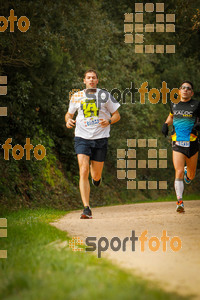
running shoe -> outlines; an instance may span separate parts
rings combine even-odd
[[[182,200],[178,200],[177,202],[177,206],[176,211],[180,213],[184,213],[185,212],[184,208],[184,204]]]
[[[101,177],[99,181],[95,181],[92,177],[92,184],[97,187],[100,186],[101,182],[102,182],[102,178]]]
[[[184,169],[184,180],[186,184],[190,184],[191,182],[191,181],[187,176],[187,166],[185,166]]]
[[[90,208],[88,207],[90,206],[88,206],[84,208],[83,212],[80,217],[80,219],[91,219],[92,217],[92,213]]]

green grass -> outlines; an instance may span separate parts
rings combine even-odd
[[[173,194],[171,194],[165,197],[160,197],[157,199],[139,199],[141,198],[135,199],[135,198],[133,199],[127,198],[125,202],[121,203],[112,203],[102,206],[114,206],[130,204],[147,203],[164,202],[174,202],[176,205],[176,201],[177,201],[175,193]],[[192,194],[188,195],[184,195],[183,201],[189,201],[196,200],[200,200],[200,195],[198,194]]]
[[[155,200],[154,199],[142,200],[137,200],[131,201],[131,200],[127,202],[127,204],[130,203],[128,204],[139,203],[156,202],[166,202],[171,201],[175,202],[177,201],[175,193],[172,195],[171,193],[170,195],[165,197],[161,197]],[[184,200],[185,202],[185,200],[189,201],[196,200],[200,200],[200,195],[196,194],[191,194],[189,195],[184,195],[183,201]]]
[[[56,248],[54,244],[50,244],[56,241],[67,241],[71,238],[67,234],[49,225],[49,222],[59,218],[67,212],[49,209],[38,209],[36,210],[21,210],[17,212],[1,212],[0,217],[7,218],[8,222],[8,238],[0,238],[0,249],[8,249],[8,259],[0,259],[0,299],[12,300],[53,299],[137,299],[187,299],[172,293],[166,293],[156,288],[153,284],[131,274],[116,267],[104,259],[99,259],[94,255],[85,252],[74,252],[67,246],[63,248]]]

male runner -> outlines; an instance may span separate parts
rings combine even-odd
[[[92,213],[89,204],[90,186],[88,178],[90,169],[92,180],[92,182],[96,187],[100,185],[102,179],[101,178],[104,163],[107,151],[108,138],[110,135],[110,125],[115,123],[120,120],[120,115],[117,109],[118,109],[120,105],[112,95],[106,91],[97,88],[98,80],[98,76],[96,71],[92,69],[85,71],[84,80],[84,84],[86,85],[86,89],[77,93],[72,96],[67,114],[65,115],[65,119],[67,128],[73,128],[76,123],[75,134],[75,151],[77,155],[79,167],[80,179],[79,184],[80,192],[84,208],[80,218],[83,219],[88,219],[92,218]],[[76,110],[78,113],[76,120],[72,120]],[[90,162],[90,168],[88,167]]]
[[[181,85],[179,90],[180,98],[180,102],[177,104],[171,104],[171,112],[168,117],[162,128],[162,132],[166,137],[168,134],[168,125],[173,125],[172,139],[173,161],[174,166],[175,170],[175,190],[177,198],[177,205],[176,212],[184,212],[184,204],[182,199],[184,188],[183,177],[186,184],[190,184],[192,179],[194,179],[196,171],[198,156],[198,147],[197,130],[200,130],[200,123],[197,122],[200,117],[200,102],[191,98],[194,94],[193,90],[193,86],[192,82],[188,81],[184,81]],[[185,168],[185,162],[187,166]]]

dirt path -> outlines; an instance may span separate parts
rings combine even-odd
[[[122,241],[127,236],[129,240],[126,244],[126,251],[122,251],[122,247],[118,252],[114,251],[109,247],[107,251],[101,253],[103,257],[107,257],[120,266],[134,271],[135,274],[142,275],[143,277],[157,282],[159,286],[168,291],[175,291],[182,295],[196,295],[195,299],[200,299],[200,200],[196,201],[185,201],[186,214],[179,214],[175,212],[175,203],[171,202],[136,204],[98,208],[92,209],[93,215],[93,219],[89,220],[80,220],[80,211],[76,211],[68,214],[57,222],[52,224],[62,230],[66,231],[73,237],[81,237],[85,243],[85,237],[97,237],[96,245],[100,237],[106,237],[110,243],[112,237],[119,237]],[[167,231],[167,235],[170,239],[167,243],[167,251],[163,252],[163,244],[160,239],[160,246],[158,251],[154,252],[149,249],[149,239],[154,236],[161,238],[163,229]],[[141,243],[139,240],[135,242],[135,251],[132,251],[132,243],[130,237],[134,229],[135,234],[138,238],[145,230],[149,231],[146,235],[148,239],[144,244],[144,252],[141,252]],[[182,247],[178,252],[173,252],[170,246],[170,241],[175,235],[181,239]],[[117,247],[118,243],[116,240],[113,247]],[[102,248],[106,244],[102,242]],[[175,242],[174,247],[179,246]]]

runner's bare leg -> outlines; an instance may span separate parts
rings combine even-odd
[[[186,157],[187,170],[187,174],[188,178],[192,180],[193,179],[194,179],[196,172],[198,157],[198,151],[196,154],[189,158]]]
[[[99,181],[101,177],[103,169],[104,163],[105,162],[100,162],[91,160],[91,163],[90,170],[92,178],[96,181]]]
[[[173,151],[173,161],[175,172],[175,179],[183,179],[184,173],[184,169],[186,157],[184,154],[176,151]]]
[[[80,177],[79,184],[80,192],[82,200],[84,206],[89,206],[90,187],[89,181],[88,176],[89,178],[89,161],[90,157],[86,155],[82,154],[78,154],[77,157],[78,157],[79,171]]]
[[[173,151],[173,162],[175,170],[175,177],[174,186],[176,194],[177,200],[182,200],[184,188],[183,175],[184,177],[184,169],[186,156],[183,154],[179,152]]]

